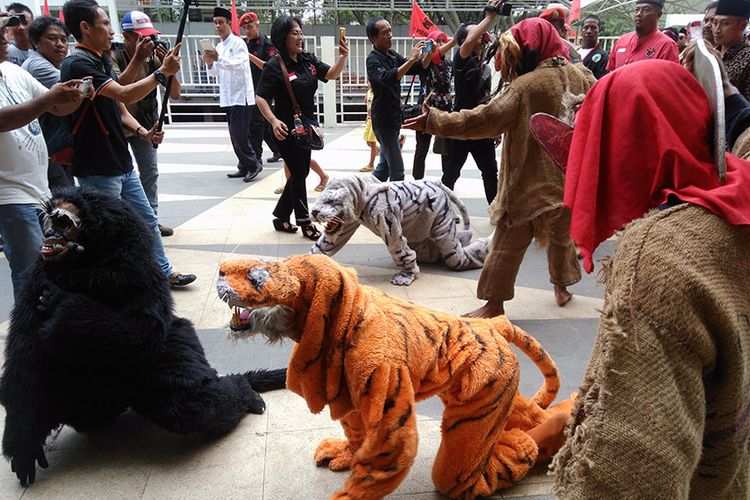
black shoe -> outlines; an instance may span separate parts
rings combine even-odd
[[[279,161],[282,158],[280,154],[274,154],[274,155],[266,159],[266,162],[270,163],[274,163]]]
[[[174,230],[171,228],[160,224],[158,225],[161,236],[164,237],[172,236],[174,234]]]
[[[258,165],[257,169],[253,172],[248,172],[243,178],[243,182],[250,182],[254,181],[263,170],[262,166]]]
[[[168,277],[168,280],[170,287],[177,288],[185,286],[195,281],[197,277],[193,274],[185,274],[174,272]]]
[[[228,173],[227,176],[229,178],[241,178],[248,174],[244,171],[238,169],[238,170],[232,173]]]

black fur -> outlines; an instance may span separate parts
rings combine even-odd
[[[6,344],[4,369],[0,383],[0,400],[7,412],[2,448],[23,486],[35,480],[35,462],[46,467],[43,446],[50,432],[64,423],[81,432],[104,423],[129,407],[171,432],[217,435],[231,431],[248,412],[262,413],[266,406],[257,392],[284,388],[286,370],[256,371],[221,377],[210,366],[191,322],[174,316],[170,288],[152,253],[153,239],[145,223],[124,201],[76,188],[56,192],[54,198],[66,200],[77,207],[81,224],[74,241],[78,246],[55,263],[39,259],[28,273],[27,283],[15,305]],[[44,236],[61,235],[61,231],[47,227]],[[51,203],[46,207],[48,214],[54,207]]]

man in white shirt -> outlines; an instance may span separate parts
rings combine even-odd
[[[256,179],[263,169],[257,158],[252,143],[251,116],[251,106],[255,104],[254,90],[247,46],[241,38],[231,32],[231,11],[220,7],[214,9],[213,18],[215,29],[221,40],[214,50],[206,50],[203,55],[208,75],[217,77],[220,90],[220,106],[226,109],[230,137],[235,153],[238,158],[238,171],[226,175],[231,178],[242,177],[244,182],[250,182]]]
[[[37,259],[43,236],[37,209],[40,203],[49,196],[47,177],[48,154],[42,131],[36,118],[46,111],[61,116],[72,113],[82,102],[83,96],[77,87],[80,79],[56,84],[49,90],[18,66],[8,62],[8,42],[5,37],[5,27],[11,18],[0,16],[0,233],[11,270],[14,297],[18,297],[22,284],[22,272]]]

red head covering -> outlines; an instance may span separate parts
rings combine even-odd
[[[569,60],[569,51],[556,30],[548,21],[538,18],[528,18],[516,24],[510,28],[510,33],[521,48],[520,67],[518,71],[518,76],[534,70],[539,63],[552,57],[558,56]]]
[[[247,12],[240,18],[239,25],[241,26],[245,24],[247,22],[253,22],[259,19],[256,13],[252,12]]]
[[[566,172],[564,204],[572,209],[570,235],[580,248],[584,258],[584,267],[587,272],[593,271],[592,254],[599,244],[624,225],[665,202],[671,193],[683,201],[704,207],[734,225],[750,225],[750,163],[727,153],[727,183],[721,186],[714,164],[709,143],[711,118],[708,100],[705,91],[690,73],[679,65],[664,60],[648,60],[627,65],[601,79],[589,91],[577,116]]]
[[[554,7],[545,10],[539,14],[539,18],[544,19],[548,21],[557,20],[562,20],[564,21],[567,16],[565,10],[561,7]]]
[[[427,34],[427,39],[433,40],[433,42],[438,42],[445,43],[449,40],[447,34],[442,31],[438,29],[436,29]],[[438,50],[437,49],[433,55],[432,60],[433,64],[442,65],[443,61]]]

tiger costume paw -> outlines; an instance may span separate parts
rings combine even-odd
[[[391,279],[391,283],[395,285],[402,286],[408,286],[412,284],[417,276],[415,273],[404,271],[402,271],[395,275]]]
[[[330,470],[335,471],[341,471],[350,469],[352,464],[355,450],[353,449],[348,440],[332,438],[327,438],[319,444],[315,452],[315,459],[316,465],[321,466],[327,463]]]

